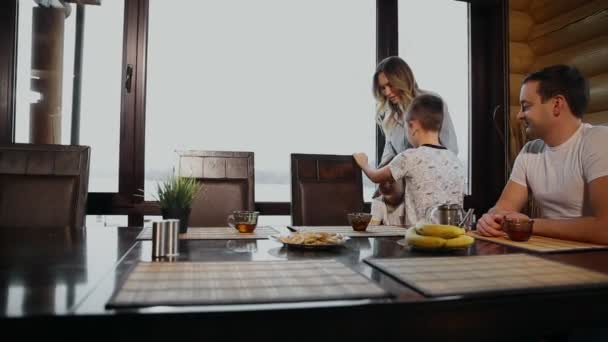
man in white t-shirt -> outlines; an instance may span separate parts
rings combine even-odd
[[[587,81],[576,68],[564,65],[555,65],[529,75],[523,80],[520,95],[521,109],[517,117],[531,134],[539,138],[529,142],[523,147],[515,161],[511,176],[495,206],[480,218],[477,224],[478,232],[486,236],[502,236],[501,225],[505,215],[528,217],[518,212],[527,204],[529,192],[540,205],[541,213],[540,218],[534,220],[533,234],[563,239],[589,242],[608,245],[608,153],[604,152],[608,144],[608,127],[585,124],[581,119],[589,101],[589,90]]]
[[[372,225],[403,225],[405,216],[404,207],[404,191],[403,180],[398,181],[388,181],[380,184],[378,188],[380,196],[372,199],[371,208],[372,219],[370,223]]]
[[[439,133],[443,118],[443,103],[440,97],[429,94],[425,94],[416,97],[409,106],[406,115],[406,121],[408,126],[407,135],[408,140],[415,148],[408,149],[400,153],[386,166],[376,169],[368,165],[368,156],[364,153],[356,153],[352,156],[370,180],[376,183],[405,180],[405,225],[412,225],[424,220],[427,209],[439,205],[448,203],[462,205],[463,200],[465,176],[463,164],[455,154],[439,143]]]

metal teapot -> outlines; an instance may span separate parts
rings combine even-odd
[[[462,207],[458,204],[450,204],[446,203],[433,207],[428,208],[425,213],[426,221],[433,224],[443,224],[447,225],[460,226],[463,222],[464,217],[465,219],[465,213]]]

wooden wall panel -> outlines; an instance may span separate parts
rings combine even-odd
[[[513,10],[522,11],[527,11],[531,3],[531,1],[529,0],[510,0],[509,3],[509,8]]]
[[[584,115],[583,120],[585,122],[592,123],[590,124],[597,125],[608,125],[608,111],[600,111],[602,112],[597,112]]]
[[[509,46],[509,50],[510,72],[524,74],[529,72],[531,67],[534,63],[535,57],[532,51],[527,43],[510,42]]]
[[[519,74],[511,73],[509,77],[510,89],[509,105],[519,105],[519,96],[520,92],[521,84],[522,81],[525,76],[524,74]]]
[[[525,12],[512,10],[509,13],[509,40],[512,42],[523,42],[527,41],[530,31],[534,23],[530,15]]]
[[[556,51],[550,54],[538,57],[534,62],[531,70],[537,70],[548,65],[559,64],[570,64],[575,66],[588,77],[591,77],[608,71],[608,32],[606,35],[574,45],[570,47]],[[516,50],[520,53],[521,48],[517,47]],[[512,68],[515,67],[514,63],[512,58]]]
[[[509,133],[510,137],[509,142],[509,164],[511,168],[514,161],[522,146],[525,144],[526,140],[525,130],[524,129],[517,118],[517,115],[520,109],[520,106],[510,106],[509,115],[510,115],[509,126]]]
[[[571,46],[580,42],[600,36],[608,32],[608,11],[604,10],[582,20],[576,22],[572,22],[554,31],[548,32],[544,35],[529,39],[529,44],[536,56],[543,55]]]
[[[534,21],[534,22],[538,24],[543,23],[552,18],[556,17],[565,12],[567,12],[581,6],[590,1],[591,0],[535,0],[531,2],[531,3],[528,9],[527,9]]]
[[[543,23],[537,24],[532,27],[529,37],[529,39],[534,39],[559,30],[566,26],[592,16],[600,12],[608,7],[608,0],[595,0],[579,7],[575,8],[570,11],[565,12]]]
[[[603,74],[592,77],[589,79],[590,89],[590,101],[589,106],[587,112],[590,113],[608,110],[608,73],[603,73]]]

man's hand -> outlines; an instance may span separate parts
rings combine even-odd
[[[487,236],[497,237],[504,236],[504,233],[501,228],[502,223],[504,219],[504,215],[500,214],[486,213],[477,221],[477,231],[480,235]]]
[[[505,211],[501,211],[500,214],[496,213],[487,213],[483,215],[477,223],[477,230],[481,235],[486,236],[491,236],[495,237],[504,236],[504,233],[501,227],[503,222],[505,218],[514,219],[527,220],[531,219],[527,215],[517,212],[510,211],[510,212]]]
[[[353,157],[358,165],[359,165],[359,167],[363,168],[368,165],[368,156],[365,154],[367,153],[358,152],[360,153],[355,153],[354,152]]]
[[[501,226],[505,216],[514,217],[518,215],[526,216],[519,213],[519,212],[526,202],[528,198],[528,190],[526,186],[523,186],[511,180],[509,180],[495,206],[492,208],[477,221],[477,229],[480,234],[484,236],[492,236],[496,237],[505,235],[501,228]]]

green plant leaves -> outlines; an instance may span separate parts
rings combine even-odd
[[[165,181],[158,184],[157,189],[157,199],[159,202],[161,208],[189,208],[195,198],[198,194],[201,186],[195,178],[182,177],[176,176],[172,176]]]

